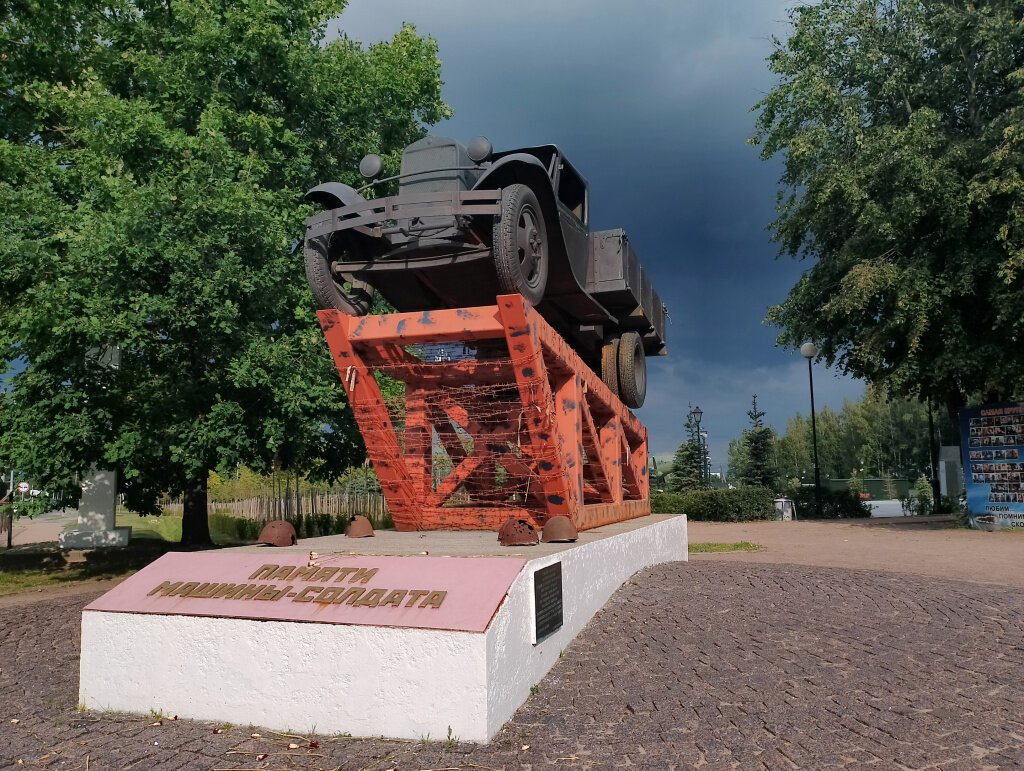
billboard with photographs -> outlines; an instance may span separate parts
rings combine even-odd
[[[967,408],[960,411],[961,440],[964,454],[967,501],[971,526],[983,530],[1024,528],[1024,402]]]

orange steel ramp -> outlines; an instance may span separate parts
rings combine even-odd
[[[497,529],[511,516],[524,518],[540,529],[551,516],[567,515],[580,531],[650,514],[646,428],[520,295],[501,295],[496,305],[356,318],[331,309],[317,314],[398,531]]]

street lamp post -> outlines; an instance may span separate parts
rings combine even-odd
[[[704,488],[704,457],[703,448],[701,442],[700,429],[700,425],[703,413],[699,406],[693,407],[688,416],[695,425],[695,437],[697,440],[697,447],[699,455],[700,481],[701,488]]]
[[[708,436],[708,431],[700,431],[701,449],[702,485],[707,489],[711,488],[710,477],[710,461],[707,442]]]
[[[820,477],[818,455],[813,385],[813,374],[812,361],[819,351],[814,343],[809,341],[803,344],[800,349],[801,354],[807,359],[809,376],[812,424],[812,436],[814,460],[815,488],[815,515],[820,518],[821,514]]]

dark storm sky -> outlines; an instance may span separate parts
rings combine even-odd
[[[745,428],[752,394],[757,393],[768,420],[782,432],[789,416],[810,411],[806,360],[774,346],[776,331],[762,324],[767,307],[781,301],[802,272],[802,265],[788,258],[778,259],[765,227],[773,219],[779,164],[764,164],[748,142],[755,116],[749,111],[774,82],[765,64],[772,36],[787,36],[785,6],[780,0],[647,0],[627,3],[577,0],[488,2],[409,0],[353,0],[332,29],[367,45],[392,36],[406,20],[438,41],[444,82],[443,97],[455,112],[454,118],[430,130],[465,141],[482,133],[498,150],[544,143],[557,143],[590,183],[592,229],[624,228],[670,312],[669,357],[649,359],[648,403],[637,414],[649,427],[652,454],[671,453],[682,440],[688,402],[703,408],[714,470],[726,462],[727,442]],[[843,398],[856,398],[864,391],[861,382],[838,378],[819,365],[815,367],[816,405],[841,407]]]

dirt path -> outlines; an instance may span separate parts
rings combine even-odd
[[[14,521],[12,540],[14,546],[47,542],[56,542],[61,532],[67,527],[77,522],[77,510],[51,511],[41,516],[30,519],[25,516]]]
[[[843,568],[858,568],[1017,586],[1024,586],[1024,532],[985,532],[953,528],[945,521],[909,519],[889,521],[885,520],[724,523],[690,522],[688,535],[690,543],[750,541],[765,548],[756,552],[690,554],[690,560],[802,565]]]
[[[117,578],[101,579],[91,579],[64,584],[46,586],[10,594],[0,595],[0,609],[9,608],[49,600],[74,597],[81,595],[96,595],[107,591],[123,581],[128,576],[122,576]]]

